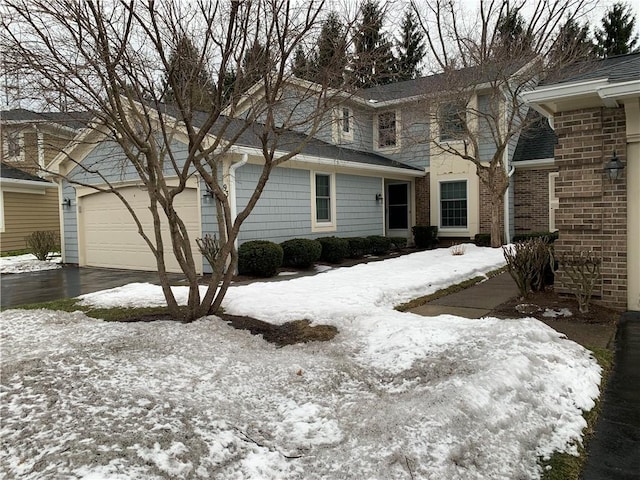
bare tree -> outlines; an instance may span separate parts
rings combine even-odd
[[[509,185],[508,150],[535,119],[527,115],[528,108],[521,96],[522,92],[530,89],[542,79],[560,71],[581,57],[568,50],[563,53],[553,48],[557,40],[560,25],[571,19],[576,20],[588,12],[593,2],[589,0],[541,0],[537,2],[502,0],[483,0],[478,3],[477,17],[463,7],[462,2],[449,0],[429,0],[425,2],[412,1],[412,7],[425,33],[427,52],[433,71],[440,73],[440,93],[432,97],[429,113],[430,120],[439,127],[431,129],[430,142],[435,147],[431,154],[441,152],[474,163],[481,184],[489,193],[491,216],[491,246],[501,246],[504,197]]]
[[[288,94],[289,68],[296,48],[305,37],[317,31],[317,21],[324,6],[322,1],[292,2],[281,0],[228,1],[116,0],[7,0],[3,8],[1,39],[6,61],[29,77],[33,97],[42,99],[47,91],[66,97],[76,106],[94,114],[88,130],[75,141],[77,145],[98,141],[115,143],[123,156],[117,175],[99,162],[89,165],[69,155],[75,167],[69,172],[55,172],[69,182],[116,195],[129,211],[149,249],[153,252],[169,312],[174,318],[189,321],[217,311],[228,288],[237,262],[236,240],[241,226],[257,203],[273,169],[298,154],[322,126],[327,113],[342,95],[326,85],[298,82],[294,95]],[[188,181],[197,176],[205,183],[215,202],[218,223],[219,249],[212,258],[213,270],[205,295],[200,294],[196,265],[187,227],[176,209],[176,197],[186,189]],[[251,136],[262,153],[262,171],[245,208],[234,214],[221,177],[222,166],[242,136]],[[117,187],[130,171],[148,194],[154,228],[146,231],[138,214]],[[243,72],[260,79],[247,96],[245,81],[229,82],[228,72],[247,70],[242,61],[255,45],[263,45],[261,71]],[[188,306],[180,306],[171,290],[166,263],[168,255],[174,255],[189,284]],[[174,55],[186,37],[193,39],[189,61],[181,63],[180,75],[165,75],[175,67]],[[208,90],[207,111],[195,111],[191,93],[199,88]],[[291,130],[304,131],[309,136],[291,135]],[[203,78],[202,72],[211,72],[212,79]],[[163,223],[168,225],[169,237],[162,228]]]

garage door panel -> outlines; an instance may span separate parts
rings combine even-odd
[[[155,258],[146,243],[139,234],[137,225],[124,205],[115,195],[108,193],[97,193],[81,198],[82,232],[85,263],[88,266],[142,270],[157,270]],[[197,205],[197,193],[195,189],[188,189],[177,197],[174,205],[189,231],[197,269],[201,274],[202,260],[194,238],[200,237],[200,217]],[[153,230],[153,218],[149,209],[149,200],[146,192],[136,187],[126,187],[119,190],[137,213],[146,234],[155,242]],[[162,229],[165,248],[165,260],[168,270],[172,272],[181,272],[179,266],[173,254],[168,226],[165,220]],[[164,218],[162,211],[159,215]]]

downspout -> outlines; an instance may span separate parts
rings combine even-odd
[[[504,194],[503,202],[504,206],[504,212],[505,244],[509,244],[511,242],[510,233],[510,221],[509,198],[509,184]],[[507,176],[509,183],[512,176],[515,172],[515,167],[511,166],[510,170],[508,171]]]
[[[240,161],[232,164],[229,169],[229,202],[231,217],[231,223],[234,224],[236,220],[237,216],[237,209],[236,186],[236,170],[245,165],[248,161],[248,154],[244,153]],[[237,236],[234,243],[236,250],[238,247],[238,241]]]

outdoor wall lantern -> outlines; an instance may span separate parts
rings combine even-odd
[[[71,199],[69,198],[64,198],[61,205],[65,207],[71,207]]]
[[[621,177],[623,169],[624,169],[624,165],[618,158],[614,150],[613,157],[607,163],[604,167],[604,170],[611,181],[614,181]]]
[[[376,197],[376,201],[378,202],[382,201],[383,197],[381,193],[377,193],[375,199]]]
[[[203,197],[207,198],[213,198],[214,196],[214,192],[210,189],[208,187],[203,195]]]

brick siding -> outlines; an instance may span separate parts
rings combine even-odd
[[[553,170],[547,169],[533,170],[528,170],[518,169],[514,175],[514,227],[515,233],[545,232],[549,230],[549,175]]]
[[[416,178],[415,183],[416,218],[416,225],[430,225],[430,175],[428,172],[424,177]]]
[[[602,259],[601,277],[594,291],[594,298],[609,306],[622,309],[626,307],[627,293],[626,289],[627,261],[626,203],[627,199],[625,171],[622,178],[613,183],[604,176],[603,168],[615,151],[621,160],[626,163],[625,108],[595,108],[561,113],[555,116],[554,125],[559,140],[555,152],[556,163],[559,168],[559,177],[556,184],[556,193],[559,199],[559,206],[556,216],[556,226],[561,234],[555,245],[556,255],[561,256],[573,250],[592,250]],[[568,279],[560,270],[557,284],[561,292],[567,292]]]

